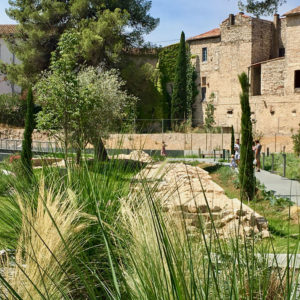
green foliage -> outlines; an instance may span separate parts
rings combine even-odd
[[[263,15],[268,16],[278,13],[278,8],[285,3],[286,3],[286,0],[239,0],[238,3],[239,7],[242,11],[246,11],[258,17]]]
[[[265,200],[269,201],[272,206],[286,207],[293,206],[294,204],[290,199],[281,197],[280,196],[276,196],[274,191],[267,191],[265,186],[263,184],[259,184],[258,187],[259,191],[260,189],[262,199]]]
[[[231,130],[231,154],[233,155],[235,152],[234,148],[235,142],[235,137],[234,128],[232,125]]]
[[[23,137],[21,156],[21,160],[24,170],[24,174],[29,176],[30,178],[33,173],[32,166],[32,134],[35,127],[34,112],[34,103],[33,99],[32,88],[30,87],[28,91],[27,100],[27,107],[25,123],[24,138]]]
[[[292,136],[293,141],[294,151],[296,155],[300,156],[300,125],[299,123],[299,128],[297,133],[293,135]]]
[[[0,123],[12,126],[24,127],[24,119],[26,112],[26,101],[20,98],[20,95],[16,95],[2,94],[4,95],[0,95]]]
[[[163,106],[164,108],[164,118],[171,119],[171,110],[172,90],[174,86],[177,70],[178,57],[180,52],[180,48],[181,44],[180,43],[172,45],[163,48],[159,53],[159,64],[158,62],[159,75],[157,83],[157,87],[159,91],[163,96],[164,102]],[[186,44],[186,64],[187,62],[186,73],[186,118],[192,118],[192,106],[196,97],[198,93],[196,82],[197,74],[194,68],[191,63],[191,56],[188,49]]]
[[[35,88],[37,92],[37,98],[43,109],[38,115],[37,121],[39,129],[44,129],[49,131],[64,143],[65,157],[67,161],[68,153],[68,146],[71,145],[77,150],[77,162],[79,163],[81,152],[85,145],[89,142],[95,145],[95,150],[100,146],[103,152],[103,144],[101,138],[107,136],[108,132],[113,130],[119,125],[120,127],[120,121],[134,113],[134,105],[136,101],[135,97],[128,96],[123,89],[125,83],[120,79],[117,71],[113,69],[107,71],[102,67],[83,67],[78,65],[76,58],[80,48],[80,33],[74,31],[70,31],[63,34],[58,44],[58,49],[53,55],[49,71],[45,72],[37,84]]]
[[[299,169],[300,161],[300,157],[297,157],[295,154],[291,153],[287,153],[286,156],[286,176],[287,178],[300,181],[300,167]],[[280,152],[280,154],[274,154],[274,163],[273,167],[275,172],[281,176],[283,176],[283,156]],[[265,170],[270,171],[272,167],[272,158],[270,155],[269,157],[265,156]]]
[[[241,112],[242,110],[241,123],[241,139],[240,154],[239,173],[241,189],[240,188],[241,196],[241,200],[251,200],[254,198],[255,188],[255,181],[253,163],[254,157],[252,149],[252,143],[253,139],[252,134],[251,111],[249,101],[249,81],[246,73],[242,73],[239,77],[240,85],[241,83],[242,93],[240,94]]]
[[[151,64],[147,63],[140,66],[133,61],[132,62],[129,58],[121,69],[121,74],[122,78],[126,81],[126,87],[129,93],[134,95],[138,97],[139,99],[136,110],[137,110],[137,119],[164,119],[164,100],[163,96],[161,92],[157,86],[160,76],[158,74],[159,70],[155,69]]]
[[[205,123],[204,125],[207,131],[211,132],[213,128],[213,125],[215,125],[214,113],[215,109],[214,103],[215,95],[212,93],[209,98],[209,99],[206,104],[205,117]]]
[[[163,76],[166,83],[175,81],[176,67],[176,63],[177,63],[180,46],[179,42],[178,44],[171,45],[163,48],[159,53],[159,68]]]
[[[195,99],[199,92],[198,91],[196,83],[197,75],[195,68],[191,63],[191,58],[189,54],[189,58],[187,62],[187,116],[190,120],[192,117],[192,109]]]
[[[108,57],[115,61],[116,55],[125,44],[128,46],[142,42],[142,35],[151,32],[157,25],[159,20],[154,18],[149,15],[149,11],[151,7],[151,1],[129,0],[108,0],[110,1],[96,0],[89,1],[83,0],[55,0],[49,1],[31,0],[27,1],[15,0],[9,0],[10,7],[7,11],[7,15],[19,24],[19,29],[17,35],[12,39],[8,40],[10,49],[22,63],[19,65],[6,65],[2,64],[2,71],[5,71],[11,81],[17,83],[22,86],[36,81],[40,72],[48,68],[50,64],[51,53],[56,50],[61,34],[72,28],[80,29],[82,33],[83,42],[82,49],[87,55],[88,60],[95,65],[100,64],[99,58]],[[112,42],[115,46],[110,56],[110,51]],[[127,30],[125,31],[120,23],[127,25]]]
[[[177,60],[175,77],[174,80],[174,84],[172,98],[172,103],[171,112],[172,120],[177,119],[187,119],[187,52],[184,32],[182,32],[181,35],[180,45],[179,52]]]

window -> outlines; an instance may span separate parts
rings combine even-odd
[[[279,57],[284,57],[285,55],[285,48],[279,48]]]
[[[231,118],[232,116],[233,118],[233,109],[228,109],[227,112],[227,117]]]
[[[300,89],[300,70],[296,70],[295,73],[295,89]]]
[[[207,82],[206,77],[202,77],[202,86],[205,87],[206,85],[206,80]]]
[[[202,101],[204,101],[206,100],[206,87],[202,87],[201,90],[201,95],[202,99],[201,97]]]
[[[252,95],[254,96],[261,95],[261,65],[257,65],[252,67],[252,86],[251,84],[252,91]]]
[[[202,48],[202,62],[206,62],[207,60],[207,48]]]

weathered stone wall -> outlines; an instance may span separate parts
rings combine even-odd
[[[211,87],[211,83],[215,82],[219,77],[220,48],[220,38],[210,38],[212,39],[199,40],[193,42],[193,47],[191,47],[192,62],[196,69],[197,75],[197,84],[199,93],[195,101],[194,110],[194,115],[193,119],[196,124],[202,124],[204,121],[205,110],[205,106],[202,102],[202,97],[201,88],[204,87],[201,82],[202,78],[206,76],[206,98],[208,99],[212,92]],[[207,53],[208,57],[206,62],[202,62],[202,49],[207,47],[208,51]],[[216,101],[218,98],[218,94],[215,90]]]
[[[265,63],[261,65],[261,76],[262,80],[261,85],[261,94],[264,95],[284,95],[284,83],[286,75],[285,68],[285,59],[283,58],[277,58],[279,59],[272,60]]]
[[[294,16],[287,16],[286,39],[286,68],[287,74],[285,84],[285,95],[300,95],[299,91],[295,91],[294,86],[294,82],[295,70],[300,70],[300,15]]]
[[[300,90],[295,90],[294,84],[295,80],[295,70],[300,70],[300,16],[289,16],[285,18],[278,19],[277,28],[272,22],[237,14],[235,18],[234,25],[230,25],[229,18],[220,24],[221,34],[221,40],[218,38],[207,40],[194,41],[190,42],[192,54],[201,54],[200,45],[208,47],[208,55],[209,59],[207,65],[195,62],[196,68],[201,77],[207,77],[207,95],[214,93],[216,97],[214,102],[216,110],[215,115],[216,125],[225,127],[234,126],[235,131],[240,131],[240,121],[241,115],[239,94],[241,90],[237,76],[243,72],[248,73],[253,84],[253,74],[248,67],[256,63],[261,63],[261,81],[260,86],[261,96],[251,96],[250,101],[255,130],[261,131],[265,134],[283,134],[288,135],[297,129],[300,122]],[[195,118],[203,120],[206,105],[197,99]],[[279,53],[279,48],[285,48],[285,58],[276,58]],[[274,43],[275,36],[280,40]],[[266,61],[275,56],[274,60]],[[275,43],[278,50],[274,50]],[[275,27],[278,31],[275,35]]]
[[[279,38],[279,48],[285,48],[286,46],[287,37],[286,36],[286,27],[287,21],[286,23],[286,18],[282,18],[280,19]]]
[[[231,139],[231,134],[204,134],[194,133],[190,134],[176,133],[166,133],[164,134],[112,134],[106,142],[106,146],[111,149],[132,149],[161,150],[162,141],[165,141],[167,145],[167,150],[195,150],[208,151],[226,149],[230,149]],[[273,135],[265,135],[261,140],[264,152],[267,147],[273,152],[278,152],[282,150],[285,145],[286,151],[291,152],[293,151],[293,145],[291,135],[283,135],[275,132]],[[0,139],[5,139],[22,140],[24,130],[16,128],[0,128]],[[43,142],[51,140],[46,132],[39,132],[35,131],[33,135],[33,140]],[[263,121],[258,120],[257,125],[262,127]],[[280,126],[284,126],[286,120],[284,120]],[[235,138],[240,137],[238,131]],[[276,121],[272,124],[276,127]]]
[[[260,19],[253,18],[252,21],[252,64],[267,60],[271,58],[272,48],[273,25],[273,23],[272,22]]]
[[[189,134],[171,133],[169,134],[135,134],[121,135],[115,134],[110,136],[110,137],[106,142],[106,146],[111,149],[135,149],[140,150],[161,150],[162,142],[163,140],[167,145],[166,150],[192,150],[196,151],[200,149],[202,152],[215,150],[230,149],[231,139],[231,134]],[[275,134],[265,136],[261,139],[261,143],[265,152],[268,147],[271,152],[278,152],[282,151],[284,147],[287,152],[293,152],[293,145],[291,135],[279,135]],[[241,136],[236,133],[236,138]]]

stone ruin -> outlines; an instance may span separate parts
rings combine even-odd
[[[170,217],[179,220],[184,221],[188,232],[192,234],[201,233],[202,227],[207,235],[213,230],[217,231],[219,237],[228,238],[237,234],[243,237],[249,237],[256,235],[262,238],[267,238],[271,236],[268,230],[268,224],[265,218],[260,215],[237,199],[229,199],[225,194],[224,190],[212,180],[208,172],[200,168],[180,163],[157,163],[146,166],[136,177],[137,181],[145,180],[152,185],[155,196],[161,203],[164,212],[168,213]],[[134,192],[141,191],[141,188],[138,183],[133,188]]]

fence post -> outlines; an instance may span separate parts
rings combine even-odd
[[[200,159],[201,157],[201,149],[199,147],[198,151],[198,155]]]
[[[223,127],[221,127],[222,141],[222,150],[224,147],[224,140],[223,131]],[[223,158],[225,159],[225,155]]]
[[[286,177],[286,155],[287,154],[283,153],[283,177]]]
[[[269,157],[270,153],[269,152],[269,148],[267,146],[267,157]]]
[[[271,154],[272,160],[271,171],[273,174],[274,170],[274,153]]]
[[[227,150],[227,157],[229,163],[230,161],[230,152],[231,151]]]
[[[263,152],[262,155],[263,158],[262,163],[262,168],[264,171],[265,167],[265,152]]]
[[[213,152],[214,162],[216,159],[216,150],[213,150]]]
[[[223,149],[223,157],[222,157],[224,161],[226,158],[226,151],[227,150]]]

